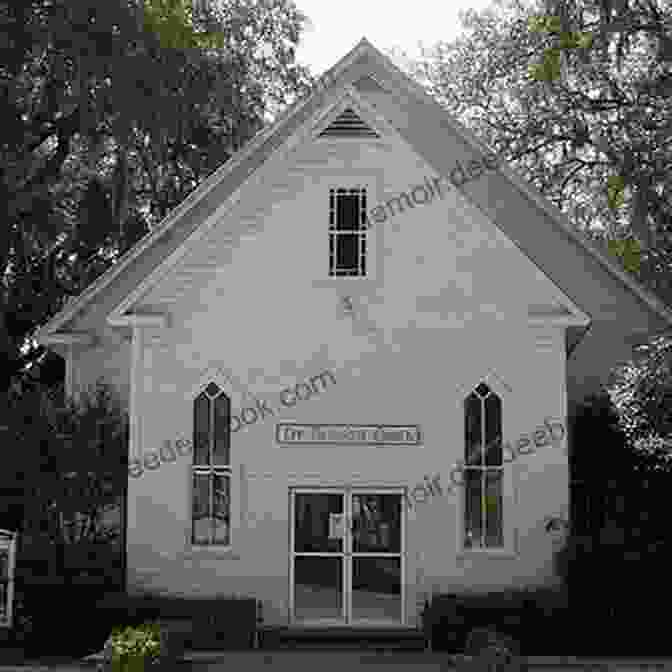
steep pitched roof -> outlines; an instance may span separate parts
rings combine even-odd
[[[37,332],[36,339],[43,344],[62,342],[67,339],[67,327],[90,305],[111,291],[121,292],[116,304],[129,293],[120,289],[123,275],[133,273],[138,283],[151,273],[194,232],[209,214],[239,188],[299,126],[322,108],[327,94],[366,78],[372,88],[379,87],[378,81],[390,81],[405,95],[423,107],[422,113],[436,125],[448,130],[472,151],[479,155],[488,154],[487,150],[473,134],[444,110],[415,82],[402,72],[384,55],[364,38],[353,49],[321,77],[309,95],[289,107],[273,124],[262,130],[238,153],[207,178],[152,231],[142,239],[117,262]],[[560,211],[547,201],[530,185],[504,165],[497,169],[514,189],[548,217],[592,264],[597,264],[642,302],[669,328],[672,323],[672,312],[658,298],[641,286],[616,263],[578,234]],[[505,233],[519,233],[510,237],[524,249],[525,245],[521,237],[529,234],[506,230],[506,222],[496,222]],[[432,153],[420,147],[419,153],[425,155]],[[544,269],[544,259],[538,264]],[[554,251],[548,250],[549,260]]]

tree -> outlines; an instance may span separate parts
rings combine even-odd
[[[638,347],[635,359],[623,365],[615,371],[613,383],[609,390],[610,394],[619,413],[620,422],[632,445],[654,462],[656,469],[669,471],[672,467],[672,340],[668,337],[659,337],[644,345]]]
[[[128,418],[112,388],[100,384],[93,390],[89,390],[77,401],[65,398],[62,389],[47,392],[38,385],[15,386],[2,416],[5,426],[2,436],[3,445],[11,447],[12,459],[6,460],[0,474],[0,524],[19,531],[15,586],[16,626],[14,632],[28,648],[29,654],[62,653],[80,656],[100,649],[109,631],[94,606],[105,592],[124,590],[125,548],[120,537],[120,510],[127,480]],[[71,624],[66,620],[55,623],[45,604],[64,604],[89,615],[74,639]]]
[[[3,408],[3,444],[12,446],[13,459],[7,462],[0,475],[0,490],[3,494],[3,525],[15,529],[34,541],[60,546],[111,539],[120,531],[105,527],[103,514],[111,507],[118,506],[125,489],[127,475],[128,417],[112,388],[99,382],[94,390],[87,390],[79,400],[65,399],[62,389],[47,392],[39,386],[26,386],[12,390],[7,406]]]
[[[570,32],[557,29],[557,22],[541,22],[548,10],[542,1],[503,0],[480,12],[468,11],[460,16],[465,33],[451,43],[439,43],[409,69],[453,113],[567,215],[576,228],[608,252],[618,255],[625,269],[672,305],[672,239],[669,198],[672,157],[669,140],[670,103],[665,91],[666,74],[656,64],[656,47],[646,42],[633,46],[619,69],[616,54],[598,60],[603,43],[582,36],[591,31],[581,23]],[[535,80],[533,66],[548,49],[560,49],[561,44],[575,68],[564,68],[566,77],[549,82]],[[649,194],[645,200],[636,193],[645,180]],[[546,70],[557,72],[557,60],[546,61]],[[646,209],[648,228],[641,225],[641,213]],[[658,10],[662,18],[669,19],[669,7]]]
[[[304,18],[287,0],[201,2],[197,12],[185,14],[173,0],[106,0],[0,0],[0,93],[0,201],[4,207],[0,239],[0,392],[9,388],[11,378],[55,359],[30,340],[31,333],[106,269],[260,128],[268,112],[305,91],[312,77],[293,61]],[[171,30],[183,37],[164,46]]]
[[[587,96],[586,80],[580,77],[596,64],[603,69],[604,94],[611,95],[614,109],[623,110],[630,131],[637,129],[637,134],[631,133],[625,144],[612,144],[616,133],[597,132],[595,143],[602,155],[607,156],[612,169],[606,184],[610,205],[614,210],[627,206],[632,237],[624,241],[612,241],[610,250],[622,259],[627,270],[640,271],[640,261],[645,261],[644,273],[649,276],[659,273],[670,274],[670,249],[655,250],[659,235],[669,235],[671,218],[670,211],[669,153],[670,133],[669,113],[672,88],[672,38],[671,9],[668,3],[648,0],[547,0],[545,7],[547,14],[530,18],[530,30],[547,33],[541,62],[530,65],[530,75],[550,88],[573,88]],[[642,246],[648,251],[641,257]]]

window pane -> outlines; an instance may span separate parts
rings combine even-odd
[[[294,543],[296,552],[341,552],[343,548],[343,539],[339,536],[333,536],[332,520],[342,518],[343,510],[343,495],[330,493],[296,493],[295,498],[295,506],[296,510]]]
[[[485,399],[485,428],[487,452],[486,453],[486,466],[502,466],[502,444],[501,440],[502,428],[502,408],[500,399],[497,395],[491,394]]]
[[[218,474],[213,475],[214,485],[214,517],[213,521],[214,531],[213,535],[214,543],[226,545],[230,544],[230,480],[228,475]]]
[[[344,231],[354,231],[359,229],[360,214],[359,209],[359,194],[345,194],[339,193],[337,202],[338,206],[337,209],[336,226],[337,230]]]
[[[219,391],[219,387],[213,382],[210,382],[206,388],[206,390],[207,394],[212,397],[216,396]]]
[[[5,580],[9,578],[9,559],[7,550],[2,550],[0,553],[0,581]]]
[[[344,270],[357,271],[358,262],[358,235],[345,235],[341,234],[337,238],[336,242],[337,246],[337,269]]]
[[[483,516],[482,509],[482,470],[465,469],[464,473],[465,513],[465,531],[464,542],[465,548],[478,548],[482,547],[482,520]]]
[[[366,238],[362,237],[360,239],[360,245],[361,275],[364,276],[366,275]]]
[[[372,495],[358,494],[353,496],[352,528],[352,552],[369,552],[398,553],[401,549],[400,496],[395,494],[380,494]]]
[[[8,587],[7,583],[0,581],[0,620],[6,620],[8,616]]]
[[[209,464],[210,413],[209,413],[210,401],[204,393],[201,393],[196,399],[194,403],[194,464]]]
[[[481,400],[475,393],[471,393],[464,402],[465,426],[465,461],[467,465],[480,465],[482,460],[481,456],[482,448],[481,405]]]
[[[362,188],[360,203],[360,230],[365,230],[367,227],[367,209],[366,190]]]
[[[230,461],[230,401],[227,395],[221,394],[215,399],[214,420],[215,425],[214,432],[215,433],[213,463],[215,465],[229,465]]]
[[[503,546],[503,519],[502,515],[503,493],[503,475],[501,471],[488,471],[486,474],[486,495],[485,499],[486,509],[486,543],[487,547],[499,547]]]
[[[199,544],[206,544],[210,542],[211,534],[212,530],[210,512],[210,484],[211,478],[209,474],[194,474],[193,483],[193,490],[192,513],[193,526],[192,543]]]

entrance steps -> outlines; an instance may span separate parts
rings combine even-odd
[[[356,627],[318,628],[287,626],[265,626],[258,631],[259,638],[258,643],[260,648],[272,650],[300,649],[321,650],[365,649],[374,650],[386,649],[423,650],[427,647],[424,633],[419,628],[366,628]]]

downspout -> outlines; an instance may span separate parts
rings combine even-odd
[[[74,387],[74,345],[70,343],[66,345],[66,361],[65,384],[65,393],[67,398],[72,398]]]
[[[137,325],[131,325],[131,362],[129,396],[129,460],[137,459],[141,461],[142,453],[140,442],[141,432],[141,418],[139,403],[141,398],[142,370],[143,328]],[[123,579],[124,593],[127,593],[128,585],[128,516],[129,494],[129,477],[127,472],[125,479],[124,500],[122,512],[123,526]]]
[[[142,381],[141,369],[142,365],[143,332],[142,327],[134,325],[132,327],[131,352],[131,378],[129,392],[130,451],[130,458],[142,459],[140,443],[141,431],[141,420],[139,409],[140,392]]]
[[[127,543],[127,526],[128,522],[127,513],[128,491],[128,473],[126,473],[122,497],[121,508],[121,589],[124,594],[128,594],[127,559],[128,550]]]

